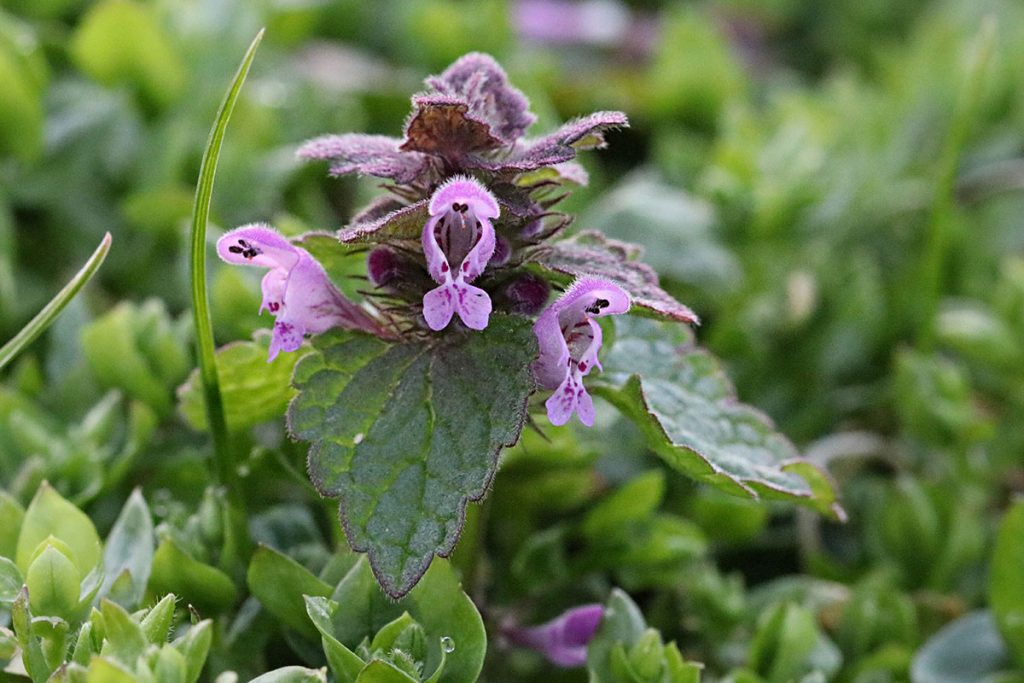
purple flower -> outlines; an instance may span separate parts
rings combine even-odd
[[[602,341],[602,331],[594,318],[606,315],[626,313],[630,306],[630,297],[621,287],[610,281],[594,277],[585,277],[578,280],[556,301],[541,314],[534,326],[541,354],[532,368],[540,387],[555,390],[545,404],[550,422],[555,425],[564,425],[575,411],[583,425],[592,426],[594,417],[593,403],[583,384],[583,378],[595,365],[600,369],[598,354]]]
[[[587,646],[599,627],[603,614],[603,607],[599,604],[589,604],[570,609],[558,617],[540,626],[528,627],[509,626],[503,629],[503,634],[512,644],[533,649],[543,654],[548,660],[557,665],[566,668],[584,666],[587,659]]]
[[[490,298],[484,290],[467,284],[481,274],[494,252],[496,239],[491,220],[498,217],[499,209],[496,199],[481,183],[470,177],[454,177],[439,187],[432,196],[428,208],[429,218],[422,231],[422,244],[430,276],[440,285],[423,296],[423,315],[429,327],[436,331],[446,327],[456,311],[466,327],[478,330],[486,328],[492,307]]]
[[[301,346],[305,334],[317,334],[334,327],[362,330],[378,336],[387,336],[381,326],[360,307],[347,299],[333,286],[323,268],[307,251],[292,244],[283,236],[268,226],[254,224],[241,227],[227,233],[217,241],[217,253],[226,262],[239,265],[254,265],[270,269],[262,280],[263,297],[260,313],[267,309],[276,318],[269,350],[268,362],[272,361],[280,351],[295,351]]]

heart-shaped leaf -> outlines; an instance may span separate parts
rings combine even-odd
[[[373,337],[332,331],[314,340],[315,351],[298,363],[293,382],[300,392],[287,413],[292,434],[311,443],[308,472],[322,495],[339,498],[341,519],[352,548],[367,553],[375,575],[388,594],[397,599],[409,591],[424,573],[434,555],[449,555],[462,529],[467,501],[483,498],[495,471],[500,448],[516,443],[526,416],[526,401],[535,386],[528,366],[538,350],[529,322],[519,317],[493,315],[486,331],[445,334],[429,345],[419,341],[393,345]]]

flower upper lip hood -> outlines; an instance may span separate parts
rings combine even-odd
[[[305,250],[290,243],[285,237],[266,225],[252,224],[235,229],[222,236],[217,243],[217,254],[226,262],[238,265],[253,265],[269,269],[262,281],[262,301],[260,312],[267,310],[276,317],[269,352],[268,362],[273,360],[281,350],[293,351],[299,348],[305,334],[317,334],[334,327],[357,329],[382,337],[391,336],[366,311],[344,297],[332,284],[322,266]]]

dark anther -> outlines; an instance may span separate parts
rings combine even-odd
[[[263,252],[243,239],[238,239],[238,246],[230,246],[228,249],[230,253],[240,254],[245,258],[250,260]]]
[[[597,314],[604,308],[608,307],[611,303],[607,300],[603,299],[596,299],[594,303],[590,306],[585,309],[587,313]]]
[[[460,205],[458,202],[456,202],[452,204],[452,211],[459,212],[460,208],[459,209]]]

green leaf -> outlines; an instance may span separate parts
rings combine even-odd
[[[390,622],[377,631],[370,644],[370,651],[379,650],[387,651],[391,649],[396,638],[405,630],[416,623],[412,616],[407,612],[403,612],[400,616]]]
[[[1024,498],[1015,501],[1006,513],[1000,525],[993,553],[989,586],[989,602],[998,627],[1019,666],[1024,667]]]
[[[24,516],[24,510],[18,501],[5,491],[0,490],[0,557],[16,558],[17,543]]]
[[[356,683],[418,683],[416,680],[390,663],[382,660],[377,659],[370,662],[366,666],[360,673],[356,680]]]
[[[283,416],[295,392],[290,383],[294,367],[302,354],[298,353],[279,354],[273,362],[267,362],[270,335],[264,332],[257,335],[256,340],[230,343],[217,350],[216,361],[227,425],[230,432],[239,432],[262,422]],[[208,429],[203,393],[198,368],[178,390],[179,409],[188,424],[199,431]]]
[[[144,635],[149,643],[156,645],[161,645],[166,642],[172,625],[176,603],[176,597],[172,594],[168,594],[152,607],[141,621],[140,626]]]
[[[332,588],[294,560],[262,544],[254,554],[247,573],[247,584],[252,593],[270,613],[287,625],[311,639],[315,639],[318,633],[308,617],[303,596],[315,596],[326,597],[331,594]]]
[[[201,673],[212,642],[212,621],[208,619],[194,625],[182,636],[172,644],[185,658],[188,664],[188,670],[187,683],[196,683]]]
[[[594,505],[587,514],[582,524],[581,530],[590,540],[600,540],[604,535],[621,533],[623,525],[649,518],[654,514],[663,499],[665,488],[664,475],[661,470],[651,470],[632,479],[626,484]]]
[[[154,670],[156,683],[185,683],[188,675],[188,664],[183,655],[170,645],[165,645],[158,653]]]
[[[588,646],[587,663],[590,674],[590,680],[594,683],[615,683],[619,678],[614,672],[613,657],[617,648],[630,647],[638,641],[646,629],[644,617],[637,606],[625,592],[619,589],[614,589],[609,596],[599,628]]]
[[[40,683],[49,677],[51,670],[47,664],[39,640],[32,632],[31,626],[32,616],[29,605],[28,589],[23,587],[11,608],[11,621],[22,655],[22,663],[34,683]]]
[[[395,603],[381,593],[365,559],[361,559],[338,585],[332,598],[336,611],[330,610],[330,603],[313,603],[317,609],[327,608],[332,628],[330,634],[347,647],[355,648],[364,638],[371,638],[406,610],[426,632],[427,652],[424,674],[432,674],[445,660],[445,665],[440,680],[449,683],[473,682],[477,680],[486,650],[486,634],[482,620],[472,601],[462,590],[449,562],[436,558],[419,584],[404,598]],[[443,653],[440,642],[442,638],[455,647],[451,652]]]
[[[132,672],[121,664],[111,659],[98,656],[89,661],[86,681],[89,683],[138,683],[138,680]]]
[[[825,475],[808,461],[800,459],[794,445],[776,431],[764,414],[736,401],[735,392],[718,361],[708,352],[693,348],[692,336],[684,326],[624,316],[614,319],[615,342],[603,357],[604,372],[591,380],[594,393],[605,398],[641,427],[651,448],[674,469],[733,494],[790,499],[840,519],[844,514]]]
[[[134,667],[137,659],[141,656],[148,643],[147,639],[141,627],[123,607],[109,600],[103,600],[100,605],[104,626],[104,644],[101,651],[101,656],[110,656],[119,661],[127,667]]]
[[[501,448],[515,443],[525,422],[527,398],[534,386],[528,365],[536,354],[536,342],[528,320],[494,314],[486,331],[443,335],[432,346],[417,342],[393,345],[365,336],[331,332],[315,339],[315,352],[304,357],[295,370],[294,382],[300,393],[289,407],[289,424],[293,435],[312,442],[308,464],[311,478],[322,495],[341,498],[341,517],[352,549],[367,553],[376,578],[394,599],[407,594],[427,568],[433,555],[450,555],[461,529],[468,501],[482,499],[493,476]]]
[[[26,161],[36,160],[42,147],[42,135],[44,116],[41,87],[28,68],[29,57],[38,57],[39,55],[25,55],[25,40],[17,47],[14,39],[25,36],[3,36],[4,26],[0,26],[0,92],[5,92],[0,104],[0,155],[12,154]],[[29,40],[35,43],[34,36],[29,36]]]
[[[992,613],[986,610],[972,612],[947,625],[924,644],[914,657],[910,671],[911,683],[994,683],[1003,680],[998,673],[1010,667],[1010,655],[998,631]]]
[[[322,645],[329,665],[336,678],[343,683],[350,683],[355,680],[365,664],[363,660],[335,637],[335,628],[332,620],[332,616],[337,608],[337,604],[325,598],[305,596],[307,614],[322,637]]]
[[[0,370],[4,367],[16,356],[50,326],[64,308],[93,276],[105,259],[111,244],[111,235],[107,232],[97,248],[78,272],[54,297],[51,301],[10,340],[0,348]]]
[[[149,577],[154,555],[154,532],[151,515],[140,489],[136,488],[128,499],[107,538],[104,551],[104,566],[106,575],[99,594],[106,596],[116,579],[125,571],[129,572],[131,593],[125,597],[128,601],[127,607],[133,607],[139,604],[142,600]]]
[[[790,603],[780,603],[772,610],[763,614],[750,647],[749,665],[771,683],[787,683],[815,671],[823,671],[834,675],[843,661],[838,649],[820,630],[814,615],[805,607]]]
[[[216,170],[227,126],[263,35],[262,29],[252,41],[240,64],[220,106],[203,155],[196,190],[190,242],[191,292],[199,371],[207,410],[207,418],[214,444],[215,474],[220,483],[228,487],[228,495],[238,507],[242,507],[241,493],[236,481],[237,473],[229,446],[225,416],[220,390],[206,278],[206,236]]]
[[[250,683],[326,683],[327,679],[325,669],[310,669],[299,666],[288,666],[265,673],[251,680]]]
[[[29,563],[38,546],[51,535],[66,544],[75,556],[71,558],[77,568],[80,576],[86,575],[99,563],[101,556],[101,545],[99,537],[90,519],[80,510],[65,499],[44,480],[38,489],[25,514],[17,544],[16,563],[21,571],[27,571]]]
[[[202,611],[218,613],[233,605],[237,598],[237,590],[233,582],[225,573],[214,567],[198,561],[181,548],[172,538],[168,537],[162,540],[154,555],[148,590],[157,594],[173,593]]]
[[[169,415],[173,406],[171,389],[186,375],[189,363],[188,354],[180,321],[173,321],[161,299],[150,299],[141,304],[123,302],[83,328],[81,334],[83,352],[94,375],[105,386],[116,387],[145,403],[162,416]]]
[[[11,603],[15,600],[23,584],[23,577],[21,572],[15,564],[6,557],[0,556],[0,604]]]
[[[53,545],[47,544],[42,551],[31,561],[25,576],[25,583],[29,591],[31,608],[34,614],[60,617],[69,621],[74,614],[79,602],[81,577],[74,563]]]
[[[173,102],[182,92],[185,85],[185,68],[181,57],[160,22],[155,7],[132,0],[107,0],[93,6],[83,18],[71,41],[70,54],[79,68],[99,82],[108,85],[126,83],[137,89],[149,103],[163,106]]]

